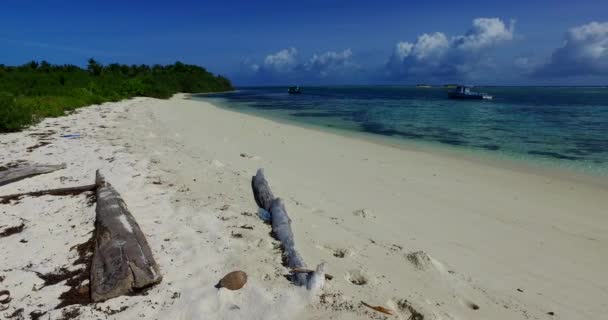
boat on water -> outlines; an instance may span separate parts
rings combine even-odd
[[[471,91],[471,86],[458,86],[453,90],[448,92],[448,98],[453,99],[461,99],[484,100],[492,100],[493,96],[489,95],[489,94]]]
[[[288,88],[288,93],[291,94],[301,94],[302,92],[301,93],[301,88],[298,86],[292,86]]]
[[[419,88],[432,88],[432,86],[428,84],[417,84],[416,87]]]

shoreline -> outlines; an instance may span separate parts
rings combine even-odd
[[[203,101],[185,100],[176,95],[169,104],[183,107],[179,113],[160,107],[154,111],[155,117],[179,136],[176,140],[194,155],[246,177],[240,182],[249,186],[248,178],[258,167],[264,167],[273,189],[287,200],[298,248],[309,264],[328,259],[330,272],[340,274],[347,280],[332,284],[332,288],[362,300],[378,297],[387,304],[398,304],[400,288],[415,287],[418,294],[409,297],[415,301],[439,299],[446,305],[442,312],[467,318],[492,317],[500,320],[504,314],[483,302],[485,311],[472,313],[461,308],[471,296],[481,299],[516,301],[530,315],[536,307],[543,310],[538,316],[558,307],[546,302],[565,299],[585,304],[577,294],[589,290],[587,279],[578,285],[566,280],[535,273],[535,268],[554,275],[575,271],[578,267],[566,262],[555,265],[552,261],[559,256],[587,262],[595,271],[587,270],[587,277],[598,279],[597,269],[608,257],[599,253],[606,239],[602,234],[607,225],[604,213],[606,189],[584,182],[543,175],[448,157],[417,150],[410,151],[283,123],[218,107]],[[393,266],[402,265],[404,257],[420,250],[429,255],[432,267],[425,267],[426,276]],[[507,283],[530,287],[551,298],[528,299],[504,289]],[[421,288],[437,282],[449,284],[442,289],[427,291]],[[540,280],[548,276],[557,284],[561,281],[562,290],[557,290]],[[367,282],[361,288],[348,282],[354,278]],[[461,282],[446,274],[453,274],[470,280]],[[485,297],[475,290],[475,286],[484,287]],[[517,265],[531,256],[534,263]],[[452,298],[443,295],[453,290],[459,292]],[[564,315],[572,312],[561,308],[556,313]],[[418,304],[419,308],[429,313],[428,306]],[[436,278],[429,276],[435,272],[442,274]],[[442,273],[447,269],[456,273]]]
[[[195,96],[200,94],[196,94],[185,97],[195,101],[204,101],[224,110],[268,120],[280,124],[293,126],[341,136],[346,138],[359,140],[411,152],[422,152],[441,157],[449,157],[491,167],[495,167],[542,176],[550,179],[555,178],[570,180],[581,183],[587,183],[608,190],[608,171],[599,174],[591,169],[585,169],[578,167],[564,166],[564,162],[558,163],[551,159],[521,158],[517,157],[513,154],[502,154],[476,149],[471,150],[433,142],[399,138],[368,133],[364,132],[333,127],[329,128],[321,125],[307,123],[280,117],[267,116],[251,111],[240,111],[230,107],[228,102],[217,103],[210,100],[197,100]]]
[[[105,169],[109,180],[123,197],[147,238],[164,280],[141,295],[126,296],[100,303],[55,309],[59,295],[68,288],[63,282],[42,287],[43,281],[30,271],[47,272],[65,266],[71,270],[76,258],[69,248],[84,241],[94,222],[94,207],[86,205],[85,197],[56,197],[24,198],[9,204],[0,204],[0,225],[18,223],[18,216],[27,219],[24,231],[0,240],[4,264],[10,269],[0,270],[1,284],[13,294],[10,309],[25,308],[25,315],[39,309],[55,319],[67,311],[77,310],[80,319],[130,319],[143,315],[147,318],[288,319],[376,319],[382,316],[359,302],[384,306],[394,311],[399,319],[408,319],[414,310],[428,319],[492,319],[535,318],[542,319],[599,318],[608,311],[603,303],[608,298],[604,268],[608,261],[605,249],[608,244],[608,191],[590,184],[555,177],[548,182],[545,176],[474,162],[420,150],[405,150],[355,138],[286,124],[230,110],[180,94],[168,100],[139,98],[83,108],[66,117],[47,119],[23,132],[0,136],[0,141],[11,150],[0,161],[23,160],[67,163],[67,169],[0,187],[0,195],[40,188],[88,183],[97,168]],[[287,272],[269,226],[260,219],[251,191],[251,176],[262,167],[274,193],[282,197],[291,218],[296,247],[310,268],[324,260],[334,279],[326,282],[322,297],[312,297],[283,278]],[[222,276],[232,270],[244,270],[250,278],[244,289],[236,291],[218,290],[213,287]],[[54,131],[47,139],[52,143],[27,152],[39,137],[31,133]],[[80,139],[61,138],[64,133],[83,133]]]

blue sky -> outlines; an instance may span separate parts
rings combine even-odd
[[[230,77],[237,85],[280,84],[396,84],[462,82],[477,84],[515,85],[520,84],[569,85],[608,84],[608,0],[453,1],[286,1],[70,1],[5,0],[0,12],[0,64],[21,64],[33,59],[84,65],[90,56],[104,63],[171,63],[177,60],[205,66],[210,70]]]

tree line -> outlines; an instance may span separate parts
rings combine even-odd
[[[227,91],[233,89],[230,81],[222,76],[212,74],[202,67],[177,62],[171,65],[137,65],[113,64],[103,65],[93,59],[89,59],[86,69],[73,65],[54,65],[44,61],[32,61],[20,66],[7,66],[0,64],[0,132],[17,131],[45,117],[54,117],[63,115],[68,111],[84,106],[106,102],[113,102],[132,97],[141,96],[160,98],[168,98],[177,92],[195,93]]]

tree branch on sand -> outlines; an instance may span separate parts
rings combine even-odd
[[[57,165],[26,164],[20,164],[10,167],[0,167],[0,186],[8,184],[28,178],[34,176],[48,173],[67,168],[66,167],[65,164]]]

